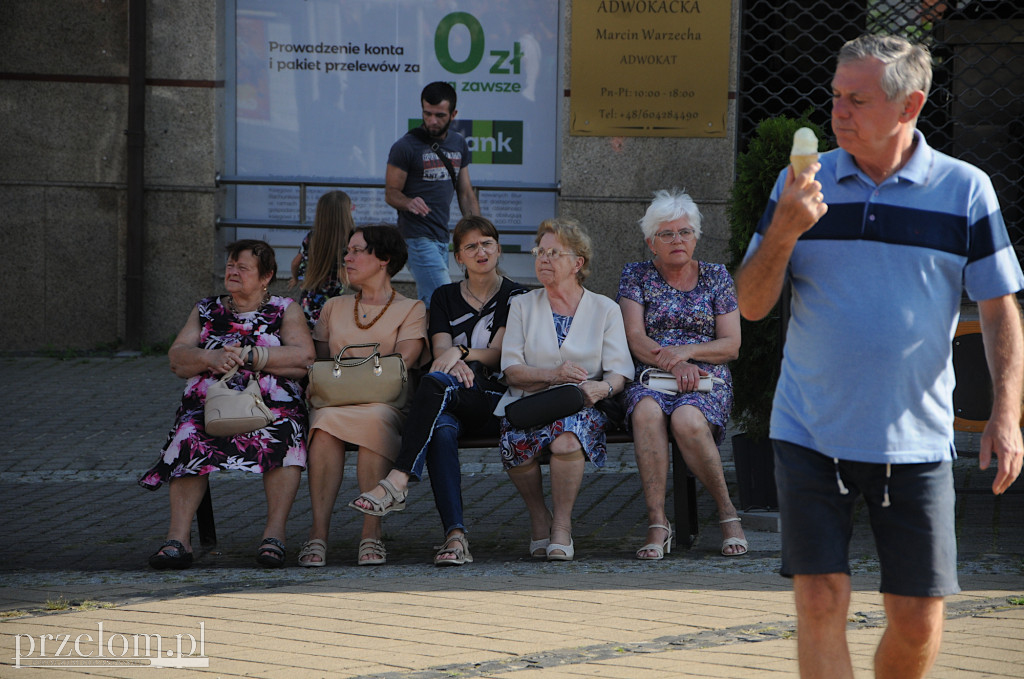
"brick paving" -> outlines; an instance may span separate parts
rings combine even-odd
[[[166,676],[202,672],[223,676],[294,677],[499,677],[503,678],[705,676],[795,676],[795,619],[788,582],[777,576],[779,534],[747,529],[752,553],[742,558],[722,559],[713,504],[698,485],[701,533],[691,550],[676,550],[663,562],[639,563],[631,555],[644,537],[644,508],[630,446],[613,446],[606,469],[587,473],[575,516],[576,561],[566,564],[536,563],[526,556],[525,508],[501,471],[495,450],[464,451],[464,495],[475,564],[440,570],[429,563],[441,533],[427,480],[411,491],[409,509],[384,521],[390,563],[381,567],[355,567],[359,515],[343,506],[355,492],[354,457],[349,461],[334,520],[326,569],[295,568],[294,553],[311,523],[304,483],[288,523],[289,569],[265,572],[252,562],[265,510],[260,478],[239,472],[215,474],[212,483],[219,542],[187,572],[150,571],[145,558],[161,542],[167,524],[167,489],[149,492],[134,484],[139,473],[153,462],[166,434],[184,382],[170,374],[164,357],[74,358],[0,357],[0,503],[8,548],[0,568],[0,676],[12,675],[16,644],[45,634],[95,637],[98,623],[120,651],[121,636],[198,634],[202,623],[209,667],[165,670]],[[1019,676],[1024,654],[1024,500],[1018,481],[1012,494],[996,498],[986,491],[994,472],[977,470],[977,436],[957,437],[964,456],[955,465],[962,594],[950,598],[945,641],[933,677]],[[859,517],[852,546],[855,589],[850,618],[850,641],[858,676],[871,676],[871,657],[884,622],[871,537]],[[138,668],[20,668],[15,676],[145,676]],[[727,478],[737,496],[729,442],[722,449]]]

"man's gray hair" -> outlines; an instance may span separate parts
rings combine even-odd
[[[684,216],[687,217],[690,227],[695,231],[695,235],[699,240],[701,233],[701,214],[696,204],[689,195],[677,189],[671,191],[663,190],[656,191],[653,199],[644,216],[639,223],[646,239],[652,239],[662,224],[674,221]]]
[[[890,101],[903,97],[916,90],[921,90],[928,96],[932,79],[932,62],[929,50],[921,44],[914,44],[899,36],[877,35],[868,34],[846,42],[840,50],[838,57],[838,65],[871,57],[876,58],[884,64],[884,70],[880,85]]]

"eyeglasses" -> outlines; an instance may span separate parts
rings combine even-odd
[[[664,231],[656,233],[655,236],[661,243],[670,244],[674,242],[678,238],[684,242],[688,242],[694,240],[696,236],[695,230],[687,228],[677,231]]]
[[[549,259],[556,259],[561,256],[565,255],[572,256],[576,256],[576,253],[569,251],[563,251],[555,249],[546,249],[535,247],[531,250],[531,254],[536,258],[540,259],[541,257],[545,257]]]
[[[367,252],[367,248],[353,247],[347,247],[346,250],[346,254],[354,257],[366,252]]]
[[[460,248],[460,251],[469,255],[474,255],[481,250],[487,253],[493,253],[497,250],[498,244],[495,240],[486,240],[478,243],[470,243]]]

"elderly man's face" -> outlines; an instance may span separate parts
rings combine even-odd
[[[906,109],[906,102],[902,97],[892,101],[887,99],[880,83],[884,68],[883,64],[874,57],[838,65],[832,84],[833,95],[832,126],[839,146],[857,158],[871,159],[891,148],[904,128],[900,114]]]

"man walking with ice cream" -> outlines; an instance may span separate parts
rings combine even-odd
[[[876,677],[924,677],[938,655],[944,616],[943,596],[958,592],[954,524],[951,338],[957,325],[962,290],[977,302],[994,393],[993,409],[981,441],[980,466],[987,469],[994,453],[999,459],[992,492],[1001,493],[1019,476],[1023,458],[1020,426],[1024,341],[1016,295],[1024,280],[989,179],[981,170],[931,149],[915,126],[932,81],[928,50],[897,37],[863,36],[842,46],[832,84],[832,125],[839,147],[797,174],[790,167],[781,175],[735,282],[741,315],[758,320],[772,309],[788,276],[793,288],[792,312],[771,423],[782,526],[782,575],[792,577],[798,618],[798,653],[801,677],[853,677],[845,633],[850,596],[848,549],[855,498],[864,496],[880,560],[882,591],[888,624],[875,656]]]

